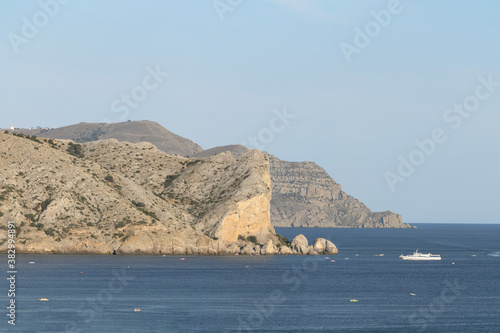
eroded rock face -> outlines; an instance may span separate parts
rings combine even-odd
[[[136,253],[136,251],[144,253],[154,253],[155,251],[154,245],[153,241],[149,235],[140,235],[138,236],[133,236],[129,238],[120,246],[116,252],[120,254],[125,254]]]
[[[271,222],[276,227],[340,227],[395,228],[410,227],[402,223],[402,216],[389,211],[373,213],[361,202],[342,191],[341,185],[336,183],[325,170],[313,162],[291,162],[283,161],[270,155],[271,177],[273,188],[273,195],[271,203]]]
[[[238,240],[238,236],[243,235],[248,237],[248,235],[254,235],[260,240],[268,239],[275,233],[274,229],[270,223],[270,199],[268,194],[263,194],[235,204],[235,210],[226,213],[221,222],[217,223],[212,232],[215,237],[230,242],[234,242]]]

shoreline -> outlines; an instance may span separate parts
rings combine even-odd
[[[299,234],[290,242],[274,244],[270,238],[265,244],[245,242],[235,243],[215,243],[196,246],[192,245],[174,246],[170,248],[151,247],[145,250],[140,243],[135,243],[133,247],[123,247],[123,244],[115,249],[100,243],[95,243],[90,247],[84,244],[85,249],[75,248],[73,244],[60,244],[56,247],[49,243],[38,243],[18,246],[16,250],[16,254],[56,254],[79,255],[158,255],[165,256],[169,255],[192,256],[206,255],[213,256],[228,256],[277,255],[334,255],[338,254],[338,249],[332,242],[324,238],[316,238],[310,246],[307,239],[304,235]],[[6,253],[9,251],[8,247],[0,248],[0,253]]]

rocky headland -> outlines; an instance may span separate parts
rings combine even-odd
[[[271,224],[276,227],[315,227],[336,228],[340,227],[353,228],[406,228],[411,226],[402,222],[402,216],[390,211],[380,212],[373,212],[357,199],[342,191],[342,187],[321,167],[313,162],[290,162],[281,160],[275,156],[270,156],[270,175],[272,187],[271,213]],[[230,153],[234,158],[238,158],[246,153],[249,149],[241,145],[232,145],[217,147],[205,150],[192,141],[170,132],[157,123],[150,121],[132,121],[123,123],[109,124],[100,124],[84,123],[53,129],[16,130],[16,132],[48,138],[59,139],[69,139],[81,143],[109,139],[113,138],[122,142],[151,142],[160,150],[168,154],[184,156],[194,158],[206,158],[223,153]]]
[[[114,139],[94,141],[79,144],[69,140],[47,139],[19,134],[0,133],[0,251],[7,251],[7,221],[14,221],[16,225],[16,252],[21,253],[112,254],[241,255],[302,254],[334,254],[337,250],[331,242],[319,238],[310,246],[303,237],[297,237],[291,242],[276,233],[271,223],[271,181],[269,155],[256,150],[249,150],[237,157],[228,152],[201,158],[191,158],[167,154],[148,142],[135,143],[121,142]]]

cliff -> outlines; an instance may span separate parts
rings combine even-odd
[[[353,227],[376,228],[399,228],[408,226],[403,224],[401,215],[389,211],[373,213],[363,203],[342,191],[342,187],[331,178],[325,170],[313,162],[286,162],[271,155],[271,178],[273,186],[273,194],[271,204],[271,221],[275,227]]]
[[[322,168],[313,162],[289,162],[281,160],[271,155],[270,158],[272,191],[271,210],[271,224],[276,227],[318,227],[333,228],[337,227],[362,228],[406,228],[410,226],[403,223],[401,215],[389,211],[381,212],[373,212],[361,202],[355,198],[342,191],[342,187]],[[193,156],[207,156],[225,151],[229,152],[234,156],[240,156],[248,149],[240,145],[230,145],[210,149],[197,153]]]

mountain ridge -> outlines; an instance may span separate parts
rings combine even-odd
[[[154,121],[132,121],[117,123],[87,123],[83,122],[78,124],[49,129],[17,129],[12,131],[28,135],[34,135],[44,138],[71,140],[77,143],[82,143],[100,140],[113,139],[132,143],[147,142],[152,143],[161,150],[171,154],[174,153],[183,156],[188,156],[203,151],[202,147],[190,140],[169,131],[159,124]]]

